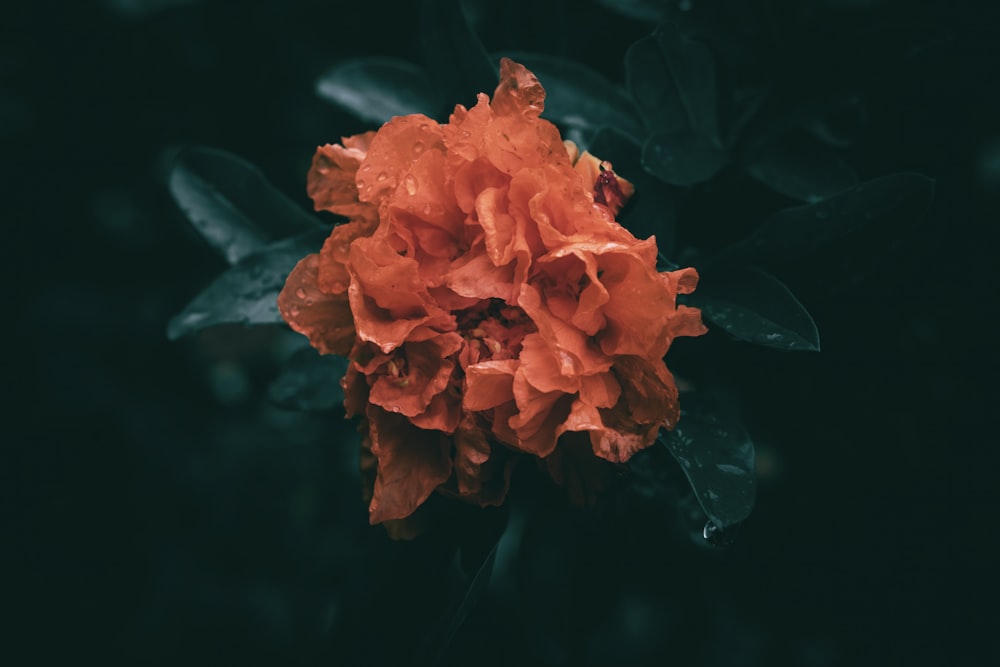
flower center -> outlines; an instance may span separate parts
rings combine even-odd
[[[520,355],[522,341],[527,334],[537,331],[536,326],[521,308],[508,305],[502,299],[487,299],[470,308],[456,312],[458,331],[467,341],[467,345],[459,355],[462,367],[482,361],[493,360],[515,359]]]

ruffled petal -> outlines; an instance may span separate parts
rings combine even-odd
[[[320,290],[318,280],[319,254],[311,254],[300,260],[290,274],[278,298],[278,306],[281,316],[292,329],[307,336],[313,346],[322,354],[337,354],[346,355],[350,350],[355,340],[355,330],[353,314],[345,295],[328,294]]]
[[[372,524],[408,517],[440,485],[451,476],[452,464],[449,452],[451,445],[449,438],[439,431],[419,429],[401,415],[389,413],[375,406],[369,406],[367,413],[372,452],[378,461],[377,475],[369,510],[369,519]]]

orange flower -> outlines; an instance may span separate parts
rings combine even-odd
[[[533,73],[505,58],[493,100],[481,93],[471,110],[459,105],[444,126],[420,114],[393,118],[377,131],[318,148],[307,185],[317,209],[344,215],[350,221],[335,228],[319,253],[304,258],[293,270],[278,300],[283,318],[323,353],[348,354],[352,362],[344,381],[347,416],[361,416],[367,462],[374,459],[376,472],[370,499],[371,523],[387,522],[394,534],[409,534],[401,525],[435,490],[484,505],[503,502],[516,453],[535,455],[561,482],[566,461],[579,460],[581,441],[600,459],[620,464],[653,442],[660,427],[673,428],[679,416],[677,389],[663,359],[674,338],[704,333],[698,310],[676,305],[676,295],[693,291],[698,279],[694,269],[657,272],[655,239],[638,240],[614,220],[634,189],[606,163],[562,140],[556,127],[541,118],[545,93]]]

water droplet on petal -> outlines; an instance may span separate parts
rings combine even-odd
[[[303,288],[298,288],[295,293],[297,298],[301,299],[305,299],[306,295],[306,294]]]
[[[430,203],[426,203],[423,208],[423,212],[425,215],[429,215],[432,211],[432,207]]]
[[[417,183],[415,178],[411,175],[407,175],[404,180],[404,183],[407,193],[412,196],[416,194],[417,190]]]
[[[314,299],[310,297],[309,297],[307,298],[306,298],[304,303],[308,308],[308,306],[312,306],[314,303]]]
[[[413,144],[413,150],[414,154],[420,154],[425,148],[423,142],[418,141]]]
[[[385,173],[384,171],[379,173],[377,177],[377,181],[381,182],[386,180],[388,176],[386,172]]]

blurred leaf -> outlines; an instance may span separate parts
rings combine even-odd
[[[722,251],[720,257],[758,260],[770,258],[797,259],[881,219],[891,216],[916,217],[925,213],[934,196],[934,180],[926,176],[914,173],[898,173],[884,176],[863,183],[819,203],[780,210],[763,223],[751,236]]]
[[[707,44],[683,32],[675,22],[667,22],[660,25],[654,33],[672,82],[687,115],[688,127],[700,131],[718,141],[716,70],[715,58]]]
[[[758,151],[746,164],[747,172],[761,183],[786,196],[806,202],[817,202],[857,185],[858,178],[856,172],[832,149],[819,144],[816,140],[796,133],[773,143]]]
[[[851,95],[839,100],[827,113],[806,123],[805,128],[813,136],[819,140],[831,146],[839,148],[846,148],[852,145],[868,123],[867,110],[862,99],[855,95]]]
[[[546,93],[544,117],[557,123],[582,130],[596,130],[602,127],[612,127],[638,142],[643,135],[642,124],[631,98],[620,88],[589,67],[564,58],[543,54],[506,51],[491,57],[497,63],[502,55],[522,64],[535,74],[545,89]]]
[[[820,341],[816,325],[807,311],[784,284],[758,268],[747,265],[720,265],[704,270],[696,292],[687,298],[688,303],[701,309],[704,317],[738,339],[769,347],[786,350],[819,351]]]
[[[450,613],[450,621],[441,639],[437,654],[433,664],[438,665],[443,664],[449,648],[456,634],[487,589],[491,578],[499,544],[499,537],[488,552],[475,573],[471,578],[458,605]]]
[[[667,6],[671,0],[596,0],[599,4],[610,10],[634,19],[650,22],[660,22],[668,11]]]
[[[642,163],[645,169],[664,182],[672,185],[687,186],[704,182],[709,180],[728,164],[729,157],[725,150],[709,137],[696,131],[682,130],[669,133],[656,134],[648,138],[642,149]]]
[[[640,147],[630,138],[614,129],[604,128],[597,132],[587,144],[586,149],[601,159],[611,162],[614,170],[618,175],[630,181],[635,187],[635,194],[618,216],[618,221],[640,239],[656,235],[659,248],[673,249],[676,230],[676,208],[673,191],[649,174],[642,166]]]
[[[327,230],[317,229],[298,236],[280,241],[242,259],[217,278],[182,311],[168,322],[167,335],[171,340],[214,325],[230,323],[257,324],[269,324],[282,322],[276,303],[276,299],[287,277],[298,261],[310,253],[318,251],[328,234]]]
[[[183,150],[176,156],[168,176],[168,188],[178,205],[201,235],[232,264],[263,248],[272,241],[321,226],[320,222],[271,185],[257,168],[239,157],[222,150],[204,147],[191,147]]]
[[[681,417],[677,426],[671,431],[662,431],[658,439],[680,464],[702,508],[712,524],[719,530],[724,530],[745,520],[751,512],[754,505],[756,492],[755,453],[752,441],[738,420],[721,409],[716,403],[696,394],[682,394],[681,399]],[[705,538],[709,539],[709,528],[705,529]]]
[[[662,133],[694,129],[718,141],[717,107],[714,58],[707,44],[682,33],[677,26],[664,24],[657,28],[653,34],[634,43],[625,55],[626,85],[635,100],[649,131],[653,133]]]
[[[433,85],[425,72],[421,67],[406,61],[389,58],[370,57],[343,61],[330,68],[316,81],[316,93],[364,121],[382,124],[394,116],[418,113],[433,115],[439,111],[441,102]]]
[[[439,84],[448,106],[461,103],[471,106],[478,93],[492,93],[498,82],[498,63],[492,62],[481,41],[471,27],[463,11],[461,0],[423,0],[420,14],[419,31],[426,67],[432,78]]]
[[[278,405],[289,409],[322,411],[336,407],[343,402],[344,396],[340,381],[346,372],[349,361],[344,357],[336,355],[321,355],[313,347],[305,347],[295,352],[286,363],[281,373],[270,385],[268,393],[271,400]]]

